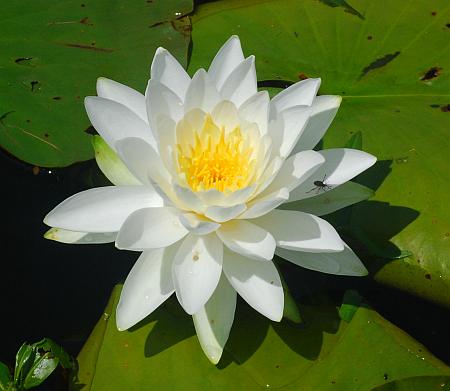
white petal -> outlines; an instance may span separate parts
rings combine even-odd
[[[178,300],[186,312],[191,315],[199,311],[210,298],[216,288],[219,281],[222,269],[223,251],[223,245],[215,234],[201,236],[193,235],[187,236],[180,246],[177,252],[173,263],[172,274]]]
[[[98,96],[104,98],[120,103],[128,108],[138,115],[142,120],[147,121],[147,117],[145,101],[143,94],[127,86],[112,80],[102,77],[98,78],[96,87]]]
[[[219,237],[229,249],[242,255],[258,260],[271,260],[273,257],[276,245],[275,239],[273,237],[270,233],[258,226],[245,220],[233,220],[222,225],[216,232]]]
[[[264,197],[260,197],[251,202],[247,204],[247,210],[237,218],[242,219],[249,219],[256,218],[262,216],[266,214],[288,200],[289,198],[289,192],[287,188],[281,188],[281,189],[269,194]]]
[[[233,219],[242,213],[246,208],[245,204],[238,204],[233,206],[228,207],[222,206],[211,206],[206,208],[205,212],[205,216],[217,222],[222,223]]]
[[[240,120],[237,108],[232,102],[226,100],[218,103],[211,112],[211,116],[214,122],[220,129],[224,128],[226,133],[230,132],[237,128],[240,124]]]
[[[222,206],[232,206],[246,202],[249,197],[255,190],[255,184],[235,191],[227,193],[219,191],[215,189],[211,189],[206,191],[201,191],[195,193],[201,200],[205,205]]]
[[[303,212],[310,213],[319,216],[329,214],[335,211],[370,198],[374,194],[373,190],[354,182],[349,181],[329,191],[320,193],[316,196],[292,202],[289,200],[281,209],[295,210],[299,210]]]
[[[176,195],[179,201],[183,206],[183,209],[191,210],[199,213],[203,213],[204,208],[197,194],[187,187],[183,187],[175,183],[172,183]]]
[[[368,274],[368,271],[353,251],[344,242],[344,250],[340,252],[328,253],[312,253],[297,251],[292,251],[280,248],[277,247],[276,254],[285,259],[293,263],[306,268],[309,269],[331,274],[354,276],[364,276]]]
[[[173,257],[176,246],[172,246],[164,249],[155,249],[144,251],[138,259],[128,275],[124,284],[116,312],[116,322],[118,330],[125,330],[131,327],[146,317],[164,302],[174,291],[171,275],[171,269]]]
[[[111,148],[115,149],[116,142],[127,137],[134,137],[142,139],[154,147],[156,147],[156,141],[148,124],[131,110],[124,105],[108,99],[97,97],[85,97],[85,106],[89,119],[94,127]]]
[[[223,99],[230,100],[238,107],[252,96],[257,93],[257,83],[255,65],[255,60],[254,56],[251,56],[246,59],[237,67],[234,70],[228,77],[224,83],[223,87],[219,91]]]
[[[284,296],[279,274],[272,261],[264,262],[260,262],[232,253],[226,251],[224,255],[223,269],[229,281],[234,288],[245,301],[256,310],[268,318],[274,321],[280,321],[283,315],[284,303]]]
[[[94,244],[107,243],[114,242],[118,232],[92,233],[71,231],[58,228],[52,228],[44,234],[44,238],[55,241],[68,244]]]
[[[244,60],[244,56],[242,52],[239,36],[233,35],[227,41],[219,50],[213,60],[209,68],[208,73],[210,77],[215,83],[218,90],[222,87],[226,79],[235,68]]]
[[[275,117],[277,112],[278,113],[293,106],[304,105],[310,106],[312,103],[316,95],[320,85],[321,80],[317,78],[318,79],[308,79],[298,82],[279,93],[271,101],[271,118]]]
[[[143,183],[151,184],[156,183],[171,200],[175,199],[173,189],[169,182],[171,177],[163,163],[159,154],[148,144],[139,139],[130,137],[122,140],[115,145],[119,155],[130,171]]]
[[[311,107],[311,116],[305,128],[292,152],[295,153],[305,150],[313,149],[322,138],[326,132],[334,118],[338,110],[342,100],[341,96],[331,96],[323,95],[315,98]]]
[[[267,129],[269,112],[270,97],[267,91],[260,91],[252,96],[243,103],[239,108],[239,113],[240,117],[250,123],[256,123],[259,129],[261,135],[265,135],[267,133]]]
[[[323,164],[325,159],[317,152],[311,150],[309,151],[304,151],[290,157],[285,161],[273,181],[261,195],[264,196],[285,187],[290,191],[294,189],[308,178],[319,169],[319,167]]]
[[[210,112],[220,101],[220,96],[213,82],[210,80],[208,75],[204,69],[199,69],[194,75],[186,93],[186,97],[184,103],[184,107],[185,113],[193,109],[199,108],[206,112]]]
[[[313,215],[297,211],[281,210],[277,209],[253,221],[268,231],[275,237],[278,247],[294,250],[300,250],[308,252],[338,252],[344,249],[342,241],[333,226],[326,221]]]
[[[95,135],[92,139],[92,142],[95,154],[95,158],[98,166],[105,176],[116,186],[130,186],[143,185],[128,169],[113,149],[99,136]]]
[[[167,116],[176,122],[181,119],[183,114],[182,101],[175,93],[163,84],[153,79],[151,79],[148,84],[145,95],[146,107],[149,124],[153,130],[157,130],[157,121],[159,115]]]
[[[151,78],[165,85],[179,96],[183,100],[190,82],[190,77],[176,59],[165,49],[160,47],[156,51],[151,67]]]
[[[111,232],[117,232],[130,214],[139,209],[153,207],[162,206],[163,202],[162,198],[151,188],[143,186],[128,186],[124,187],[112,186],[107,187],[93,188],[76,194],[65,200],[53,209],[44,219],[44,223],[50,226],[75,231],[96,233]]]
[[[213,294],[203,308],[193,315],[193,321],[200,344],[205,354],[213,364],[217,364],[221,357],[225,345],[228,339],[234,318],[236,303],[236,292],[229,283],[224,274],[222,274],[217,287]]]
[[[180,212],[176,208],[168,207],[159,207],[157,208],[147,208],[138,210],[130,215],[123,224],[116,240],[116,247],[120,249],[140,250],[166,247],[176,242],[186,236],[188,231],[179,221]]]
[[[279,113],[277,119],[280,123],[280,128],[282,132],[281,143],[279,147],[279,155],[283,158],[287,157],[291,152],[307,125],[310,115],[311,109],[307,106],[294,106]]]
[[[184,213],[180,215],[180,221],[186,229],[187,229],[192,233],[199,235],[205,235],[213,232],[217,230],[220,226],[218,223],[208,220],[204,217],[200,215],[192,213]]]
[[[343,148],[339,149],[331,149],[318,151],[325,159],[324,163],[316,172],[293,191],[291,192],[290,197],[291,201],[312,197],[322,192],[325,192],[339,185],[348,181],[373,165],[377,161],[374,156],[362,151],[352,149]],[[322,181],[325,186],[316,186],[315,181]]]

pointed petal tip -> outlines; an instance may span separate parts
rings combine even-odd
[[[166,53],[169,51],[163,47],[158,47],[155,52],[155,56],[161,54]]]
[[[221,358],[223,351],[224,350],[217,347],[211,346],[206,346],[202,348],[204,349],[203,350],[208,359],[212,364],[217,365],[219,362]]]
[[[46,239],[51,240],[55,240],[55,233],[56,233],[58,229],[56,228],[51,228],[44,233],[43,237]],[[44,222],[45,224],[45,220],[44,218]]]

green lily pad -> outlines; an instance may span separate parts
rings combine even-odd
[[[423,376],[421,377],[413,377],[405,379],[394,381],[381,386],[375,388],[373,391],[414,391],[435,390],[446,391],[450,390],[450,377],[446,376]]]
[[[120,332],[116,329],[114,312],[122,287],[116,286],[105,312],[78,358],[79,363],[78,384],[73,387],[79,390],[169,389],[174,390],[253,390],[282,387],[286,390],[369,390],[392,381],[414,376],[450,376],[450,369],[426,351],[424,347],[372,310],[361,306],[349,323],[340,320],[337,308],[329,306],[302,306],[303,324],[299,326],[287,321],[272,323],[239,301],[234,325],[222,358],[217,366],[212,365],[203,354],[193,328],[191,317],[187,316],[173,297],[150,316],[130,331]]]
[[[351,135],[362,133],[363,149],[378,157],[379,162],[357,180],[376,191],[373,201],[363,202],[352,208],[351,233],[375,256],[363,258],[376,280],[449,306],[450,272],[450,210],[448,206],[450,179],[446,154],[450,149],[450,120],[449,35],[450,7],[447,0],[411,2],[392,0],[379,7],[371,0],[335,1],[292,0],[274,1],[242,1],[232,0],[207,3],[199,6],[193,17],[193,48],[189,70],[207,66],[222,43],[232,34],[239,34],[246,54],[255,54],[258,78],[265,85],[281,86],[308,77],[322,77],[321,94],[341,95],[343,99],[341,107],[323,142],[323,148],[341,147]]]
[[[0,67],[2,74],[0,81],[0,146],[18,158],[32,164],[46,167],[63,166],[94,157],[89,135],[86,131],[90,124],[84,109],[83,100],[86,95],[95,95],[96,78],[103,76],[119,81],[143,92],[149,77],[149,69],[154,52],[158,46],[164,46],[182,62],[186,62],[188,45],[190,40],[190,20],[184,15],[192,11],[192,0],[138,1],[79,0],[41,1],[26,0],[3,3],[0,18],[2,29],[0,40]]]

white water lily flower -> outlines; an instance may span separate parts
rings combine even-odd
[[[311,213],[324,214],[365,198],[356,184],[345,183],[375,163],[375,157],[359,150],[345,149],[312,150],[324,134],[338,110],[341,100],[338,96],[316,96],[321,79],[309,79],[296,83],[270,99],[266,91],[258,92],[254,56],[244,57],[238,37],[233,36],[220,49],[208,70],[201,69],[191,78],[169,52],[161,48],[157,50],[151,66],[151,77],[144,95],[126,86],[104,78],[99,79],[97,85],[98,97],[87,97],[84,103],[91,122],[108,146],[97,137],[96,155],[99,166],[114,185],[87,190],[66,199],[46,216],[44,222],[52,228],[45,237],[67,243],[95,243],[114,242],[117,248],[142,252],[124,284],[116,314],[119,330],[128,329],[147,316],[174,293],[185,311],[192,315],[200,343],[208,358],[215,364],[219,361],[233,322],[236,303],[236,292],[253,308],[273,321],[281,321],[284,304],[282,284],[272,260],[274,253],[298,265],[323,272],[347,275],[365,275],[367,271],[357,257],[328,222]],[[297,210],[304,203],[306,212],[287,209],[294,200]],[[325,206],[323,196],[327,191],[329,195]],[[340,185],[340,192],[329,191]],[[314,204],[314,196],[322,201]]]

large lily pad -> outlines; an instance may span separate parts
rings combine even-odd
[[[119,285],[114,291],[105,312],[78,358],[80,366],[77,389],[86,390],[168,389],[175,390],[252,390],[281,387],[285,390],[369,390],[396,380],[417,376],[449,376],[450,369],[426,351],[424,347],[372,310],[362,307],[358,309],[349,323],[340,320],[337,308],[329,306],[305,306],[301,308],[304,321],[301,327],[285,321],[279,324],[268,321],[243,303],[239,303],[234,325],[222,359],[218,366],[213,366],[203,354],[194,332],[191,318],[183,312],[175,299],[171,299],[131,331],[117,332],[114,313],[120,293]]]
[[[189,67],[191,71],[210,62],[217,48],[232,34],[239,34],[246,53],[256,55],[258,78],[265,85],[279,86],[307,77],[322,77],[321,94],[343,95],[342,107],[324,140],[324,148],[342,146],[350,135],[360,131],[363,136],[364,149],[378,157],[380,162],[358,180],[377,191],[373,201],[361,203],[352,210],[351,233],[376,259],[368,265],[376,280],[450,306],[450,262],[450,211],[448,204],[450,177],[447,154],[450,149],[448,133],[450,126],[450,54],[450,6],[447,0],[425,0],[410,2],[394,0],[380,4],[369,0],[335,1],[292,0],[288,1],[219,1],[201,5],[193,18],[193,51]]]
[[[64,166],[94,157],[89,135],[84,131],[91,125],[84,111],[83,100],[85,96],[95,94],[95,81],[100,76],[111,78],[143,91],[149,76],[149,68],[153,54],[158,46],[166,46],[181,62],[186,61],[190,34],[190,18],[182,16],[192,11],[192,0],[136,1],[83,0],[43,1],[26,0],[2,3],[0,46],[1,57],[0,62],[0,146],[18,158],[33,164],[43,166]]]

